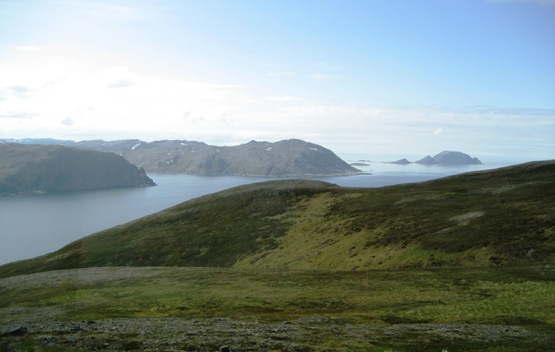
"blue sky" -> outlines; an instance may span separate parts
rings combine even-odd
[[[446,150],[459,150],[486,160],[531,160],[555,158],[555,0],[322,0],[318,1],[288,0],[173,0],[151,1],[0,0],[0,138],[46,137],[76,139],[187,139],[222,145],[236,145],[253,139],[274,141],[296,137],[326,146],[342,156],[355,155],[371,159],[416,158]]]

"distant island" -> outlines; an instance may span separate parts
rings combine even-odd
[[[412,163],[405,158],[401,159],[390,163],[404,165],[410,164]]]
[[[424,165],[437,165],[448,166],[471,165],[479,165],[483,163],[477,158],[469,156],[469,155],[461,152],[455,151],[443,151],[433,157],[429,155],[421,159],[414,162],[414,163]],[[411,162],[405,158],[398,160],[390,163],[396,164],[403,165],[411,164]]]
[[[29,145],[0,142],[0,195],[35,194],[69,191],[76,191],[128,187],[143,187],[155,185],[145,172],[118,155],[90,150],[83,150],[56,145]]]
[[[176,173],[200,175],[223,175],[277,177],[294,176],[334,176],[358,174],[359,170],[345,162],[330,150],[316,144],[296,139],[284,140],[276,142],[254,141],[235,146],[215,146],[196,141],[178,140],[163,140],[150,142],[134,139],[110,141],[96,140],[75,141],[48,139],[22,139],[18,140],[4,140],[5,142],[59,144],[75,148],[114,153],[123,157],[130,162],[148,172],[157,173]]]

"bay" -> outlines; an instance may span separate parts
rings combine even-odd
[[[271,180],[271,178],[230,176],[209,176],[150,174],[158,186],[145,188],[112,189],[107,190],[10,197],[0,197],[0,265],[14,261],[33,257],[54,251],[71,242],[90,234],[125,223],[162,210],[190,199],[240,185]],[[477,165],[458,167],[427,166],[415,164],[403,165],[380,163],[373,163],[367,166],[356,166],[366,173],[352,176],[309,178],[328,182],[347,187],[376,187],[413,182],[420,182],[464,172],[488,169],[503,166],[499,164]]]

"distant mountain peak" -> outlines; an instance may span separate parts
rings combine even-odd
[[[428,165],[432,165],[438,163],[429,155],[427,155],[427,156],[417,161],[414,162],[418,164]]]

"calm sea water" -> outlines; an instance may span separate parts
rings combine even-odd
[[[190,199],[239,185],[267,181],[271,179],[251,177],[172,175],[150,174],[156,183],[156,187],[64,193],[34,196],[0,197],[0,265],[9,262],[33,257],[54,251],[75,240],[104,229],[118,225],[164,209]],[[374,187],[413,182],[419,182],[464,172],[494,168],[502,165],[484,165],[460,167],[448,167],[375,163],[358,169],[372,173],[345,177],[321,177],[316,179],[348,187]]]

